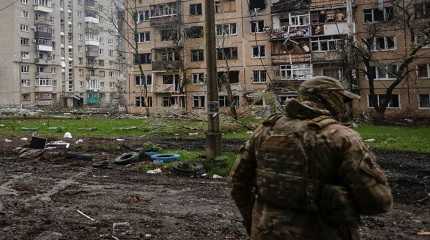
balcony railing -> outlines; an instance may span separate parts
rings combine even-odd
[[[53,8],[51,6],[41,5],[35,5],[34,8],[35,12],[36,11],[47,13],[51,13],[53,12]]]
[[[181,61],[153,61],[152,64],[152,70],[159,71],[177,70],[180,69],[181,65]]]
[[[52,33],[50,32],[36,31],[35,34],[35,38],[37,39],[41,38],[42,39],[52,39]]]
[[[150,18],[150,23],[152,27],[169,26],[169,25],[172,26],[172,24],[176,24],[178,20],[177,16],[175,15],[170,15],[166,16],[154,17]]]

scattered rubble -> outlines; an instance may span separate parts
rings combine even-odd
[[[162,173],[162,170],[159,168],[153,170],[149,170],[145,173],[150,174],[158,174]]]

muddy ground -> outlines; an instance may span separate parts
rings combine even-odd
[[[132,166],[122,167],[112,166],[96,168],[89,161],[52,159],[43,161],[27,160],[17,160],[12,151],[14,147],[22,144],[19,139],[13,139],[13,143],[3,143],[0,147],[0,240],[23,239],[51,240],[56,239],[216,239],[247,239],[240,222],[241,220],[229,196],[229,187],[225,180],[176,177],[168,174],[158,175],[141,174]],[[417,232],[430,231],[430,155],[410,153],[378,152],[379,162],[385,168],[393,189],[395,200],[394,210],[387,214],[374,217],[364,217],[361,232],[364,239],[428,239],[430,236],[419,236]],[[85,146],[78,149],[87,152],[97,152],[95,162],[112,158],[116,154],[125,150],[116,141],[96,139],[85,139]],[[204,147],[202,141],[190,140],[160,139],[156,141],[164,147],[176,147],[191,149]],[[226,148],[230,150],[237,150],[240,142],[232,141],[227,143]],[[136,139],[121,143],[130,146],[138,146],[142,141]],[[129,224],[117,224],[117,230],[112,229],[114,224],[125,222]]]

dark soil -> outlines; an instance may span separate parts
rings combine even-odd
[[[102,160],[111,160],[116,154],[126,152],[129,147],[133,148],[143,144],[143,139],[132,139],[125,142],[102,139],[85,139],[83,146],[74,149],[96,154],[96,159],[92,162],[76,160],[52,159],[41,161],[30,160],[26,161],[17,160],[12,150],[23,142],[13,138],[13,142],[0,145],[0,240],[25,239],[146,239],[188,239],[192,240],[211,239],[247,239],[238,213],[229,195],[229,187],[225,180],[176,177],[168,174],[156,175],[144,174],[136,170],[135,166],[110,166],[103,168],[94,168],[93,163]],[[378,152],[379,162],[384,167],[392,185],[395,202],[394,209],[390,213],[373,217],[364,217],[361,229],[363,239],[408,239],[427,239],[428,237],[416,235],[422,231],[430,231],[430,155],[412,153]],[[199,140],[169,139],[153,140],[164,147],[190,149],[203,148],[204,142]],[[229,141],[225,148],[231,150],[238,150],[240,141]],[[124,227],[119,231],[113,230],[113,224],[127,222],[130,227]]]

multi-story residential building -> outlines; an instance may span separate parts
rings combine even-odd
[[[429,41],[430,31],[430,0],[390,0],[386,1],[366,0],[357,0],[355,7],[355,22],[357,27],[356,38],[370,40],[370,49],[372,60],[368,73],[374,77],[374,89],[376,96],[370,97],[369,82],[364,75],[359,76],[359,90],[362,100],[355,105],[355,112],[359,114],[373,111],[376,105],[382,101],[385,91],[396,79],[396,73],[404,59],[409,58],[412,51],[424,41]],[[385,115],[392,117],[425,118],[430,118],[430,43],[418,51],[412,62],[406,69],[407,74],[394,90]]]
[[[31,104],[38,105],[51,105],[59,99],[59,92],[61,80],[60,53],[58,44],[60,41],[58,21],[60,12],[58,7],[47,0],[22,0],[18,1],[12,0],[6,0],[1,3],[3,9],[0,13],[0,84],[0,105],[7,105]]]
[[[138,33],[139,57],[132,62],[129,81],[129,110],[136,113],[144,112],[147,105],[154,112],[161,112],[176,109],[184,111],[205,112],[207,103],[206,94],[206,82],[207,78],[206,63],[205,20],[204,0],[181,1],[169,0],[152,0],[150,1],[137,1],[138,23]],[[253,103],[253,93],[262,92],[265,88],[271,73],[269,69],[271,65],[270,56],[270,37],[265,33],[265,29],[271,25],[270,9],[268,5],[254,7],[246,2],[237,0],[221,0],[215,2],[216,10],[217,57],[218,75],[220,82],[229,80],[233,95],[233,102],[229,103],[224,83],[220,88],[220,107],[225,108],[232,104],[240,106],[246,106]],[[145,94],[145,82],[149,93]],[[139,63],[143,70],[143,75],[139,68]]]
[[[80,106],[110,106],[113,99],[118,97],[118,87],[122,79],[122,75],[119,70],[120,54],[118,50],[120,42],[117,31],[111,21],[115,19],[111,16],[115,13],[114,1],[80,0],[28,0],[12,1],[6,0],[0,7],[7,6],[7,11],[0,11],[1,26],[0,31],[0,54],[2,61],[0,65],[0,105],[53,105],[73,107]]]
[[[270,32],[272,43],[272,59],[273,69],[276,76],[272,84],[272,89],[279,97],[279,99],[283,104],[287,99],[295,96],[298,85],[303,81],[315,76],[329,76],[339,79],[343,79],[342,57],[339,50],[348,36],[352,36],[354,29],[350,1],[344,0],[327,1],[323,0],[299,1],[281,1],[274,1],[272,6],[273,26]]]

